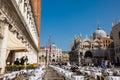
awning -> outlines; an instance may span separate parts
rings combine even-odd
[[[18,40],[14,34],[11,34],[13,33],[9,31],[8,36],[7,49],[8,50],[14,50],[16,52],[27,52],[28,50],[26,46],[25,48],[25,46],[19,39]]]
[[[93,56],[96,57],[105,57],[105,50],[96,50],[94,54],[93,52]]]

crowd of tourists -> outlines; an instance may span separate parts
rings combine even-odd
[[[108,68],[114,68],[115,65],[113,61],[106,60],[102,60],[101,65],[101,67],[105,69]]]
[[[105,60],[103,59],[99,64],[97,63],[92,63],[94,62],[90,63],[86,63],[86,65],[82,65],[82,63],[80,66],[85,66],[96,67],[100,67],[104,69],[110,68],[114,68],[115,66],[114,62],[109,60]],[[73,72],[76,72],[79,66],[78,65],[73,62],[71,65],[69,62],[69,66],[66,62],[66,64],[59,64],[61,63],[57,64],[61,67],[64,66],[63,68],[69,69]]]

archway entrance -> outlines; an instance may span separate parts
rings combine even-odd
[[[86,51],[85,55],[84,56],[85,61],[85,65],[90,65],[88,64],[92,63],[92,61],[93,55],[91,51]]]
[[[55,59],[52,59],[52,63],[50,63],[54,65],[55,63]]]
[[[92,58],[93,56],[91,52],[92,51],[87,51],[84,56],[86,58]]]
[[[52,62],[55,62],[55,59],[52,59]]]

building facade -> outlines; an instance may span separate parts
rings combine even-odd
[[[111,55],[114,53],[113,50],[113,40],[111,39],[110,38],[106,33],[105,31],[100,28],[100,25],[98,25],[98,27],[96,31],[92,34],[90,36],[90,40],[87,36],[86,38],[82,40],[82,34],[81,34],[76,37],[75,38],[72,44],[71,52],[69,53],[70,55],[70,62],[73,63],[73,62],[77,64],[78,65],[85,64],[94,63],[92,62],[97,63],[100,65],[100,64],[103,58],[104,59],[110,59],[110,60],[112,59]]]
[[[111,32],[114,43],[115,56],[114,59],[117,66],[120,66],[120,22],[113,24],[112,31],[113,32]]]
[[[58,49],[57,47],[54,43],[50,45],[52,46],[51,47],[49,55],[49,61],[52,63],[56,63],[61,62],[62,55],[62,51],[59,47]]]
[[[49,46],[43,47],[40,48],[39,57],[39,63],[42,65],[54,64],[60,62],[61,62],[62,58],[62,50],[58,48],[57,47],[54,43],[52,44],[48,47]]]
[[[65,63],[69,62],[69,52],[67,51],[62,51],[62,57],[61,62]]]
[[[47,53],[47,48],[46,47],[42,47],[40,48],[39,57],[39,63],[40,65],[44,65],[48,64],[47,61],[48,54]]]
[[[38,8],[36,7],[35,9],[34,2],[35,4],[34,0],[0,0],[0,60],[1,58],[0,65],[0,73],[4,73],[6,64],[9,63],[13,63],[16,58],[20,58],[26,55],[27,57],[28,55],[28,63],[37,63],[38,59],[38,49],[40,41],[39,39],[40,23],[38,19],[40,18],[40,15],[38,15],[40,12],[40,10],[37,11],[39,12],[34,11]],[[37,0],[39,1],[41,0]],[[37,18],[36,16],[37,15]]]
[[[41,0],[33,0],[34,5],[34,9],[37,23],[38,33],[39,31],[38,36],[38,49],[40,49],[40,34],[41,22]]]

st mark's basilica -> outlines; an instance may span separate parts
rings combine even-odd
[[[74,40],[72,44],[71,50],[69,54],[70,54],[70,63],[76,63],[78,65],[82,65],[83,63],[85,64],[98,63],[96,64],[100,65],[102,60],[104,59],[105,60],[110,60],[114,61],[112,60],[113,58],[114,53],[113,46],[114,48],[113,41],[110,35],[108,35],[105,31],[101,29],[100,25],[98,25],[98,27],[96,31],[92,34],[90,36],[90,40],[87,36],[85,39],[82,39],[82,34],[81,34],[74,38]]]

